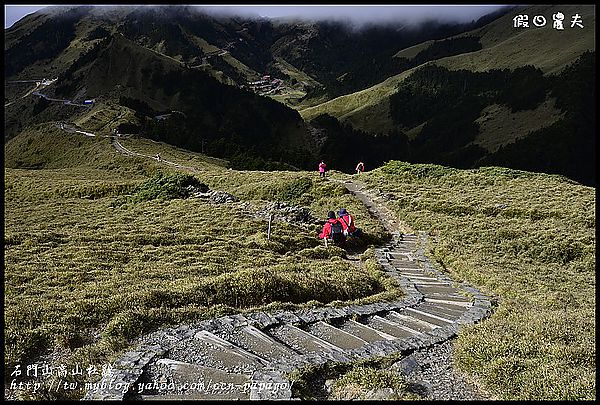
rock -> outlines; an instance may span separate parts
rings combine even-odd
[[[200,183],[196,186],[190,185],[185,188],[189,191],[191,192],[189,193],[195,193],[199,192],[201,193],[205,193],[209,191],[209,187],[206,184]]]
[[[213,201],[217,203],[221,203],[236,202],[240,200],[236,197],[226,192],[213,190],[209,193],[211,194],[209,198]]]
[[[240,200],[238,198],[228,193],[223,191],[211,190],[205,184],[200,184],[200,187],[188,186],[187,189],[192,197],[199,198],[207,198],[216,203],[223,204],[221,203],[236,202]]]
[[[335,382],[335,380],[333,379],[327,379],[326,381],[325,379],[324,387],[327,393],[329,394],[332,392],[333,386]]]
[[[393,364],[391,368],[402,374],[407,376],[421,369],[421,367],[413,354],[412,354]]]

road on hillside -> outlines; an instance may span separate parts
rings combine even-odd
[[[30,94],[37,96],[42,97],[48,101],[56,102],[60,102],[64,104],[65,105],[70,105],[84,107],[90,108],[93,104],[84,104],[76,103],[71,100],[65,99],[60,99],[49,97],[46,95],[38,91],[34,91],[34,92]]]
[[[13,81],[7,82],[7,84],[26,83],[35,83],[35,86],[31,89],[27,91],[24,95],[20,97],[22,99],[39,92],[42,89],[56,82],[58,80],[56,79],[49,80],[45,79],[36,79],[32,80]],[[5,104],[5,107],[7,107],[14,103],[16,100],[10,102]]]
[[[118,140],[119,136],[111,135],[97,135],[91,132],[83,131],[64,123],[60,122],[55,124],[59,128],[64,131],[70,133],[78,133],[90,137],[99,137],[110,138],[111,145],[120,153],[129,156],[136,156],[155,160],[159,162],[179,168],[189,170],[194,172],[198,172],[201,170],[194,167],[181,165],[161,158],[158,156],[151,156],[131,151],[122,145]]]

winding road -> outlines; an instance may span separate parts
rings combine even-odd
[[[35,93],[39,93],[39,89],[40,90],[56,82],[57,79],[50,80],[40,79],[36,79],[32,80],[12,81],[6,83],[8,84],[29,83],[35,83],[35,86],[31,89],[27,91],[24,95],[20,97],[21,99],[25,98],[30,95],[38,95]],[[12,101],[5,104],[5,107],[8,107],[16,101]]]
[[[199,172],[200,170],[194,167],[183,165],[156,157],[135,152],[128,149],[121,144],[118,139],[120,137],[116,135],[99,135],[89,132],[80,130],[70,125],[58,122],[60,123],[54,123],[57,127],[66,132],[73,133],[78,133],[90,137],[99,137],[110,138],[110,143],[115,149],[115,150],[124,155],[141,157],[155,160],[161,163],[172,166],[177,168],[184,169],[194,172]]]

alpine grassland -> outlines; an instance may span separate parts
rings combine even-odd
[[[497,304],[491,316],[478,324],[467,326],[458,335],[454,360],[459,369],[475,377],[493,397],[510,400],[591,400],[596,398],[595,301],[595,190],[559,176],[494,167],[460,170],[432,164],[411,164],[392,160],[385,165],[360,177],[369,187],[394,196],[386,205],[414,229],[428,232],[430,239],[429,255],[441,269],[457,280],[468,282],[494,298]]]
[[[5,382],[9,382],[15,367],[46,363],[83,368],[108,364],[129,348],[135,338],[159,328],[233,313],[370,302],[397,298],[402,295],[400,287],[385,275],[368,245],[382,243],[388,236],[382,226],[339,183],[320,178],[316,172],[246,172],[226,169],[226,163],[159,143],[133,139],[122,141],[130,151],[144,155],[159,153],[166,159],[193,169],[187,172],[146,157],[121,155],[107,139],[62,133],[57,127],[46,123],[22,133],[5,143],[4,194],[4,300]],[[274,220],[268,236],[268,211],[274,202],[306,208],[314,218],[324,221],[327,211],[344,207],[353,214],[367,236],[363,239],[344,248],[323,245],[317,236],[322,227],[317,221],[309,222]],[[231,193],[240,201],[223,203],[191,196],[186,187],[202,183],[211,189]],[[83,390],[40,391],[23,395],[23,399],[81,399]],[[70,375],[63,379],[83,384],[86,376]]]

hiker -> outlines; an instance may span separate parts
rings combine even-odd
[[[322,160],[320,164],[319,165],[319,173],[321,177],[325,177],[326,167],[326,165],[323,160]]]
[[[340,221],[336,217],[335,212],[329,210],[328,215],[328,219],[323,227],[322,231],[319,235],[319,238],[324,239],[327,246],[327,240],[332,240],[336,244],[341,244],[346,241],[346,237],[343,232],[343,226]]]
[[[341,208],[338,212],[339,220],[342,225],[344,234],[345,236],[360,237],[362,234],[362,230],[356,227],[355,224],[354,218],[349,214],[345,208]]]
[[[360,160],[355,169],[358,175],[359,174],[363,172],[364,172],[364,163],[361,161]]]

